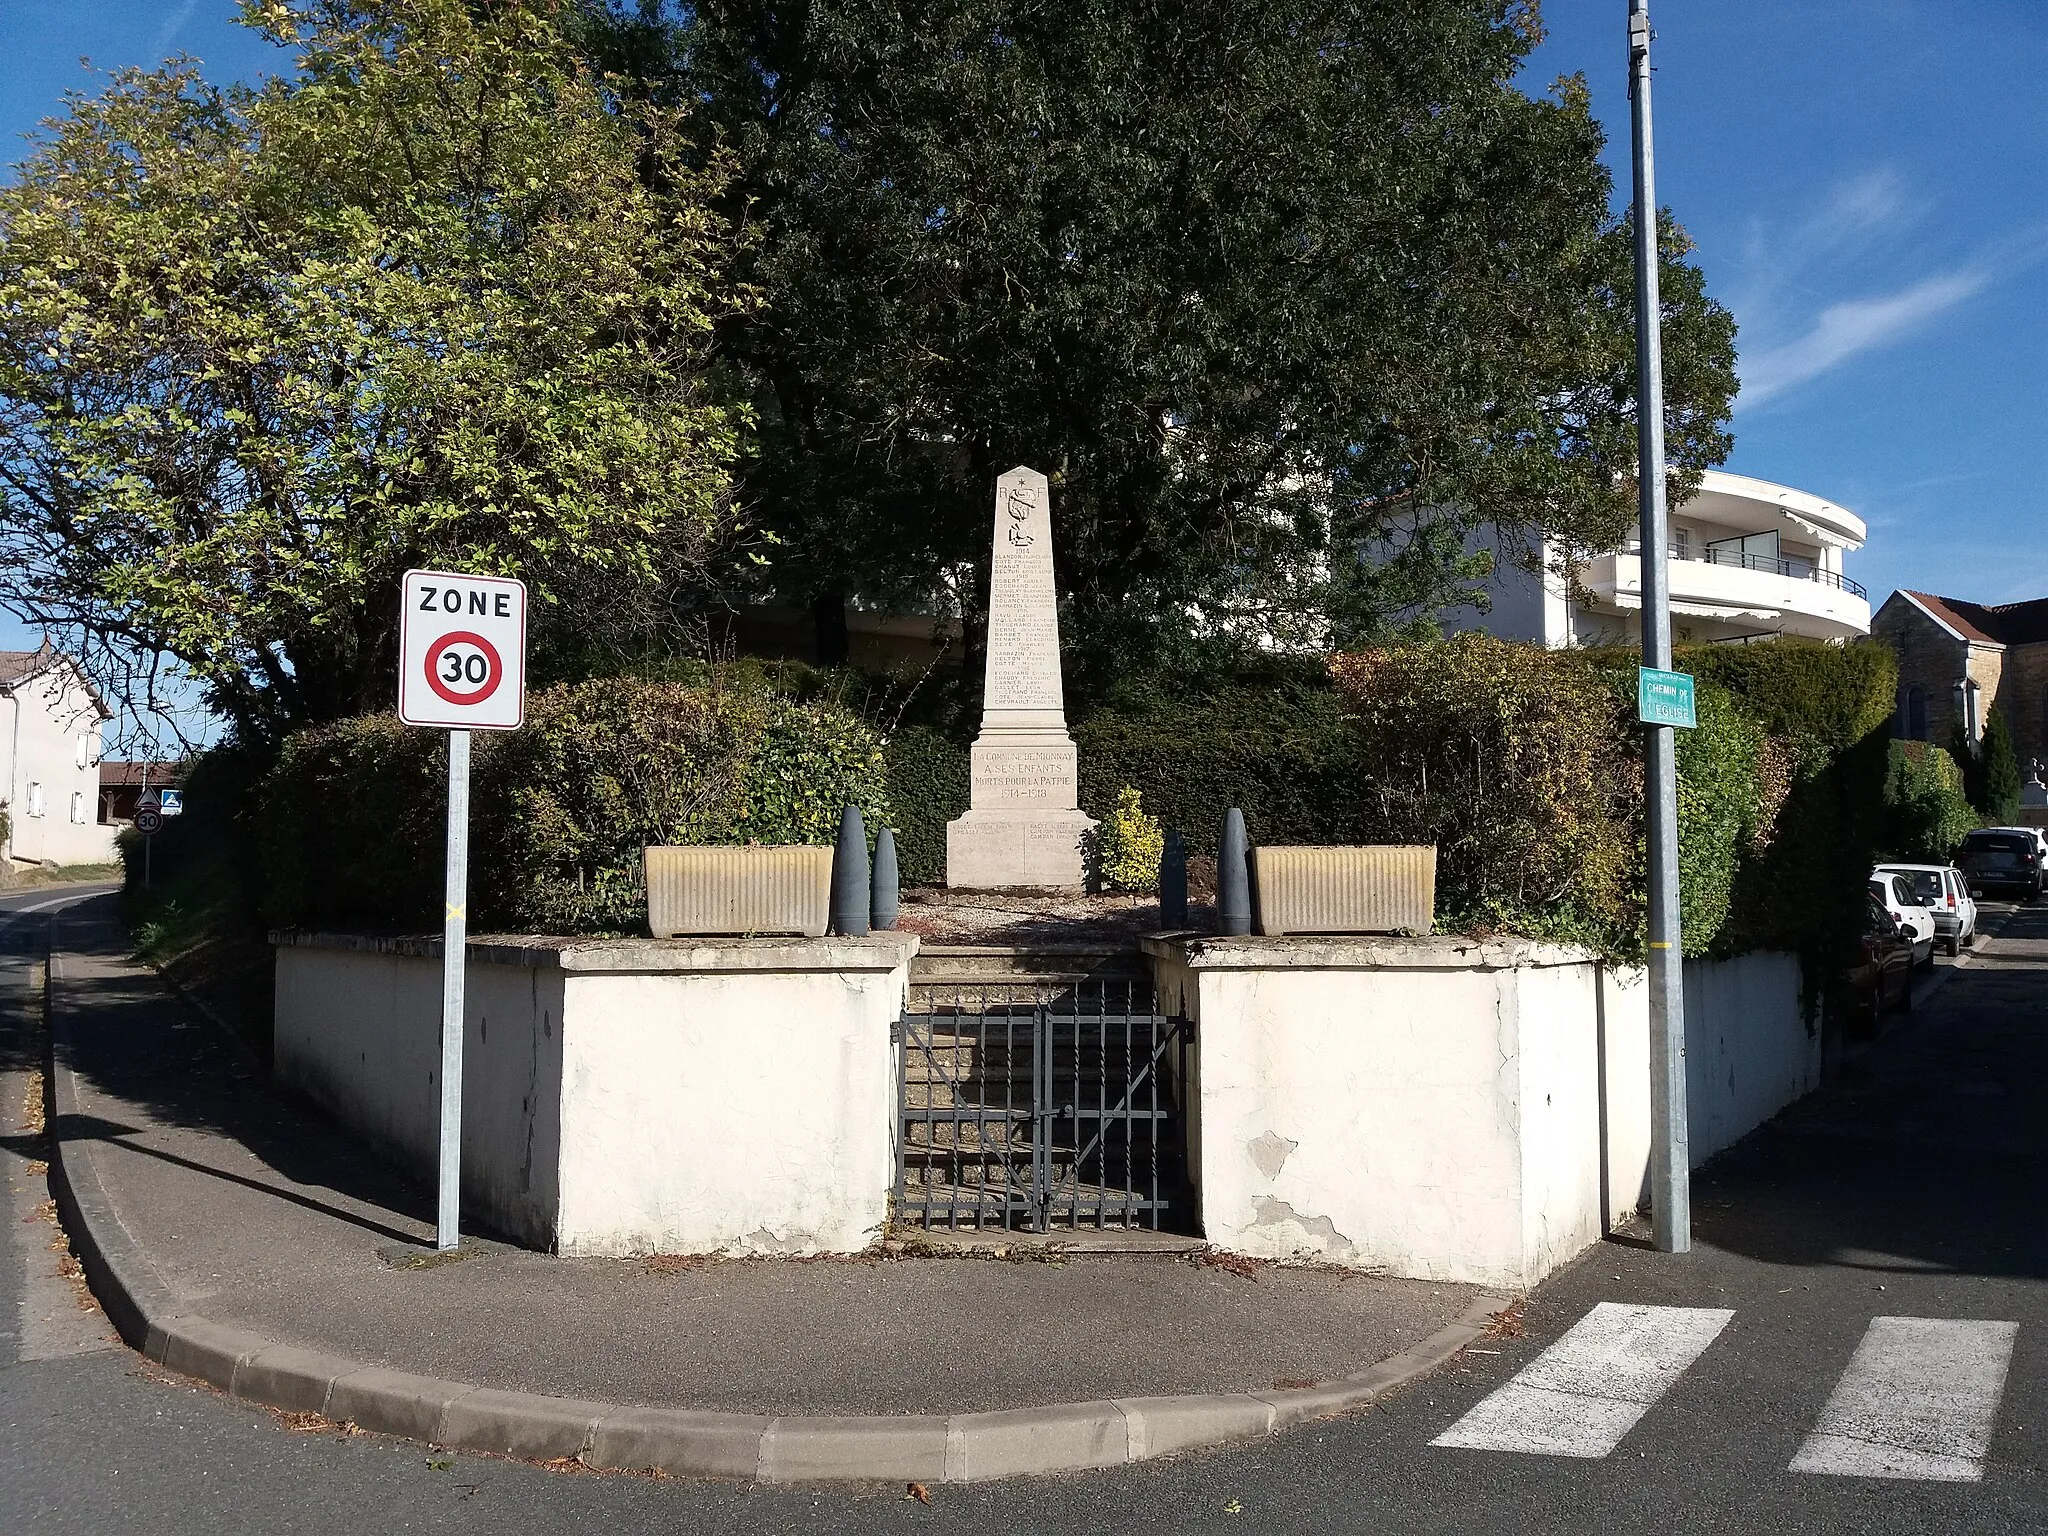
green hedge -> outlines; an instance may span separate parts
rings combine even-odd
[[[640,930],[645,918],[642,848],[649,844],[831,843],[843,804],[859,804],[871,828],[887,824],[889,808],[879,733],[838,705],[800,702],[761,688],[720,688],[616,678],[537,692],[521,731],[475,736],[472,770],[471,926],[574,934]],[[283,925],[430,926],[439,918],[445,824],[445,737],[379,716],[348,720],[292,736],[262,790],[262,834],[269,920]]]
[[[1193,681],[1125,680],[1114,695],[1076,703],[1081,806],[1102,820],[1126,785],[1195,851],[1213,851],[1226,809],[1243,808],[1253,840],[1274,843],[1434,842],[1439,848],[1439,925],[1457,931],[1510,930],[1586,943],[1619,957],[1643,952],[1642,734],[1633,719],[1635,653],[1547,650],[1470,635],[1332,658],[1327,670]],[[944,824],[967,808],[973,712],[952,697],[920,702],[893,683],[830,673],[716,669],[679,682],[614,678],[537,693],[523,731],[476,738],[472,908],[477,925],[569,932],[630,931],[643,921],[639,849],[648,842],[830,842],[841,803],[859,803],[873,826],[893,824],[906,885],[944,880]],[[1928,819],[1921,781],[1897,766],[1885,733],[1897,679],[1888,651],[1784,642],[1686,649],[1679,661],[1699,678],[1699,728],[1679,733],[1681,884],[1688,954],[1780,947],[1838,959],[1860,930],[1862,885],[1875,849]],[[272,921],[429,926],[439,912],[444,763],[440,736],[367,717],[292,737],[259,796]]]

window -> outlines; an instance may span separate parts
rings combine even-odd
[[[75,749],[75,766],[82,769],[91,766],[91,737],[81,734],[76,738]]]
[[[32,781],[27,785],[26,804],[26,812],[30,817],[39,818],[45,814],[43,787],[40,782]]]
[[[1775,529],[1766,532],[1710,541],[1704,547],[1707,562],[1763,571],[1781,571],[1779,537]]]
[[[70,821],[75,824],[82,824],[85,820],[84,806],[85,798],[83,792],[73,791],[70,798]]]
[[[1898,734],[1902,739],[1921,741],[1928,739],[1926,696],[1924,688],[1917,684],[1909,684],[1902,690],[1898,718]]]

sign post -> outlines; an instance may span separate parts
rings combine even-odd
[[[526,629],[526,588],[515,579],[415,569],[407,572],[402,584],[399,713],[402,723],[449,730],[437,1217],[437,1249],[448,1252],[459,1246],[459,1231],[470,743],[471,730],[516,730],[523,721]]]
[[[151,889],[152,874],[153,836],[162,829],[162,817],[159,795],[146,787],[138,799],[133,821],[134,829],[143,839],[143,889]]]

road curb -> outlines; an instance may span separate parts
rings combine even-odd
[[[1514,1298],[1482,1293],[1454,1321],[1395,1355],[1355,1373],[1300,1389],[1129,1398],[944,1416],[782,1417],[605,1403],[494,1389],[399,1371],[287,1344],[187,1312],[121,1220],[99,1174],[91,1141],[64,1134],[79,1118],[53,944],[45,980],[51,1104],[51,1176],[63,1221],[95,1294],[125,1341],[164,1368],[207,1382],[239,1399],[444,1446],[542,1460],[573,1458],[593,1468],[735,1478],[767,1483],[868,1481],[976,1482],[1024,1474],[1107,1468],[1186,1451],[1256,1441],[1296,1424],[1356,1411],[1445,1363],[1480,1337]]]

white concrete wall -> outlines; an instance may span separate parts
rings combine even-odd
[[[904,1005],[903,978],[889,973],[816,972],[774,975],[753,974],[576,976],[570,983],[564,1060],[560,1248],[568,1253],[729,1252],[801,1253],[858,1251],[880,1237],[893,1176],[892,1123],[895,1083],[890,1032]]]
[[[1474,631],[1507,640],[1523,641],[1555,648],[1570,644],[1573,637],[1572,616],[1565,583],[1555,576],[1533,572],[1520,563],[1517,553],[1505,546],[1494,524],[1481,524],[1466,536],[1467,553],[1484,550],[1494,556],[1494,573],[1482,584],[1492,602],[1486,612],[1465,604],[1446,609],[1436,617],[1446,633]]]
[[[1266,1258],[1303,1255],[1423,1278],[1521,1284],[1526,1273],[1520,1057],[1515,973],[1501,970],[1189,969],[1168,963],[1159,968],[1164,1008],[1183,1008],[1196,1022],[1195,1094],[1190,1105],[1191,1149],[1203,1234],[1218,1247]]]
[[[1164,1004],[1197,1020],[1187,1131],[1204,1235],[1219,1247],[1264,1257],[1308,1256],[1402,1275],[1517,1287],[1535,1284],[1643,1203],[1650,1145],[1647,988],[1640,970],[1616,970],[1582,953],[1514,942],[1259,939],[1150,944]],[[1693,1160],[1701,1163],[1818,1083],[1818,1050],[1798,1016],[1799,966],[1789,955],[1687,965]]]
[[[568,1253],[859,1251],[879,1235],[892,1180],[896,1065],[890,1035],[903,1003],[914,939],[889,935],[866,940],[701,941],[473,946],[466,979],[463,1180],[465,1207],[508,1236]],[[430,1177],[437,1157],[440,961],[415,943],[343,948],[319,939],[277,946],[275,1058],[278,1074],[405,1166]]]
[[[437,958],[284,945],[277,948],[274,1060],[279,1079],[311,1098],[398,1163],[431,1180],[438,1160],[441,966]],[[470,963],[465,980],[462,1183],[465,1207],[507,1235],[545,1248],[556,1240],[565,977],[558,969]]]
[[[1688,1064],[1688,1116],[1691,1158],[1695,1168],[1735,1143],[1759,1125],[1820,1085],[1821,1055],[1818,1027],[1809,1030],[1801,1012],[1801,965],[1796,956],[1780,953],[1754,953],[1719,962],[1687,961],[1684,971]]]
[[[20,861],[62,864],[111,862],[118,828],[98,824],[99,774],[103,725],[101,710],[73,665],[61,658],[51,669],[14,687],[0,712],[0,749],[8,766],[1,776],[12,826],[6,855]],[[40,788],[41,814],[35,812],[36,788]]]

